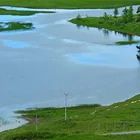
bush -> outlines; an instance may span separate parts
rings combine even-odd
[[[99,24],[103,24],[103,22],[101,21],[98,22]]]

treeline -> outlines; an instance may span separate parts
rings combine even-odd
[[[127,8],[125,7],[122,11],[122,16],[121,14],[122,18],[122,22],[125,23],[133,22],[135,19],[135,22],[140,22],[140,5],[137,9],[137,13],[136,11],[137,16],[134,18],[133,7],[131,6],[133,5],[129,6],[129,8]],[[115,8],[113,14],[114,12],[114,17],[117,18],[119,14],[118,8]],[[108,20],[110,16],[111,18],[111,15],[108,15],[105,11],[103,18],[104,16],[104,20]]]
[[[129,8],[125,7],[122,11],[120,15],[118,9],[119,8],[115,8],[113,14],[115,15],[109,15],[105,12],[103,16],[101,17],[99,17],[99,22],[97,23],[102,24],[108,24],[105,27],[108,25],[108,26],[113,27],[113,26],[117,28],[121,31],[122,29],[122,31],[132,33],[132,34],[135,33],[138,35],[139,35],[140,27],[140,5],[137,9],[135,14],[133,11],[134,11],[132,6],[129,6]]]
[[[122,20],[124,23],[133,22],[134,20],[134,18],[136,22],[140,22],[140,5],[137,9],[137,11],[134,15],[133,10],[132,4],[131,6],[128,7],[130,8],[126,8],[126,6],[122,11]],[[111,16],[112,18],[112,15],[109,15],[105,12],[104,11],[103,19],[107,21]],[[119,14],[118,8],[115,8],[113,14],[114,14],[114,18],[117,18]],[[78,14],[76,18],[78,20],[80,20],[82,18],[80,14]],[[135,14],[137,14],[137,17],[135,19],[134,17]],[[85,16],[88,18],[88,15]]]

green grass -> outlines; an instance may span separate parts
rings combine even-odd
[[[140,3],[140,1],[138,0],[21,0],[0,0],[0,5],[3,6],[15,6],[22,7],[39,8],[59,8],[74,9],[81,8],[85,9],[94,8],[110,8],[119,7],[123,7],[127,5],[139,5]]]
[[[48,139],[53,140],[71,140],[75,139],[84,140],[96,138],[96,140],[118,140],[116,139],[123,140],[133,140],[131,139],[139,140],[139,138],[140,134],[131,135],[113,136],[103,136],[98,134],[113,132],[127,131],[140,130],[140,94],[138,94],[138,95],[130,99],[123,102],[121,102],[115,103],[109,106],[91,105],[83,105],[72,107],[68,107],[67,112],[68,117],[66,121],[64,119],[64,108],[48,108],[36,109],[17,111],[17,113],[21,113],[23,118],[25,118],[30,121],[29,123],[23,126],[16,129],[0,133],[0,139],[3,140],[44,140]],[[39,120],[38,125],[38,130],[39,131],[35,132],[36,126],[35,122],[36,112]]]
[[[32,131],[24,132],[20,132],[20,134],[17,130],[17,132],[14,132],[9,135],[5,132],[4,134],[6,135],[0,140],[139,140],[140,134],[123,135],[119,135],[115,136],[111,135],[106,136],[86,134],[61,134],[49,133],[45,131],[34,132]]]
[[[137,16],[139,15],[135,15],[134,18],[134,20],[132,22],[124,23],[122,19],[122,16],[116,18],[112,16],[109,16],[107,20],[104,19],[104,17],[89,17],[77,19],[77,18],[72,19],[69,21],[75,24],[77,24],[77,26],[83,26],[92,27],[96,27],[100,29],[106,29],[118,32],[124,34],[135,35],[140,36],[140,22],[137,22]]]
[[[23,30],[27,30],[34,29],[33,24],[31,23],[15,22],[5,22],[7,23],[0,22],[0,32],[6,31],[10,31]]]
[[[120,41],[116,42],[116,44],[121,45],[126,45],[131,44],[129,45],[133,44],[140,43],[140,41]]]
[[[24,11],[20,10],[22,11],[14,10],[8,10],[1,8],[0,9],[0,15],[13,15],[26,16],[33,15],[39,13],[55,13],[52,11]]]

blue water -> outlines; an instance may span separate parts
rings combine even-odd
[[[4,40],[4,44],[8,47],[15,48],[22,48],[29,47],[29,44],[25,42],[18,41],[8,40]]]

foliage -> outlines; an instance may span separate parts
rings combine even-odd
[[[140,5],[137,10],[138,15],[137,22],[140,22]]]
[[[105,21],[107,21],[109,17],[107,13],[105,12],[104,11],[104,16],[103,17]]]
[[[140,5],[137,10],[137,13],[140,13]]]
[[[122,12],[123,12],[122,16],[123,18],[123,22],[126,23],[127,23],[128,11],[129,10],[125,7]]]
[[[133,9],[132,4],[129,8],[128,13],[128,22],[132,22],[133,20]]]

